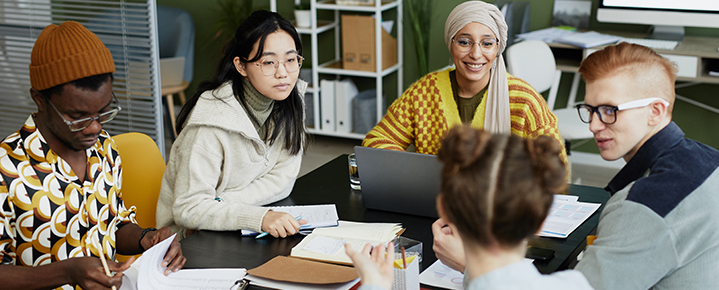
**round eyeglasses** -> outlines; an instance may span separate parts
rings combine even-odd
[[[498,40],[493,38],[486,38],[476,42],[469,38],[463,37],[452,39],[452,40],[457,46],[460,51],[465,52],[469,52],[473,48],[474,44],[479,44],[480,50],[484,53],[493,53],[497,51],[498,45]]]
[[[658,100],[666,106],[670,106],[668,102],[660,98],[653,97],[651,98],[645,98],[624,103],[616,106],[608,105],[593,106],[586,104],[579,104],[575,106],[577,108],[579,116],[582,122],[589,124],[592,119],[592,113],[597,113],[600,121],[605,124],[614,124],[617,119],[617,111],[646,107]]]
[[[84,118],[79,120],[71,121],[67,120],[57,108],[48,99],[48,102],[62,119],[66,125],[68,125],[71,132],[75,132],[83,130],[89,126],[93,121],[97,120],[99,124],[104,124],[114,119],[122,108],[116,104],[119,104],[113,91],[113,102],[116,106],[116,108],[112,109],[97,116],[93,117]]]
[[[296,54],[292,54],[287,56],[285,60],[279,60],[275,58],[265,58],[258,62],[253,63],[259,67],[263,74],[267,76],[275,74],[280,64],[283,63],[287,72],[297,72],[301,68],[304,58],[301,56]]]

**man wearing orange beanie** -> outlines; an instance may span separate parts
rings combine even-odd
[[[74,289],[73,284],[86,289],[108,289],[113,286],[119,288],[122,282],[122,272],[128,268],[133,259],[121,264],[113,261],[116,253],[131,255],[139,253],[172,235],[168,228],[158,230],[140,228],[134,221],[134,207],[126,209],[122,199],[121,161],[112,138],[102,129],[102,125],[112,120],[121,109],[112,91],[112,74],[115,70],[111,53],[95,35],[77,22],[68,21],[61,24],[47,26],[38,37],[31,53],[30,76],[31,86],[30,93],[39,110],[29,117],[22,128],[4,139],[0,144],[0,266],[0,288],[17,289],[59,288]],[[167,273],[178,270],[186,263],[176,239],[162,261]],[[109,270],[118,273],[112,277],[105,274],[99,255],[107,257]]]

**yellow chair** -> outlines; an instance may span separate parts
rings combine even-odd
[[[145,228],[156,227],[156,210],[162,179],[166,165],[162,156],[154,140],[144,134],[136,132],[121,134],[113,137],[121,157],[122,165],[122,196],[126,207],[136,206],[137,211],[135,216],[139,226]],[[121,262],[126,260],[130,257],[118,254],[116,258]]]

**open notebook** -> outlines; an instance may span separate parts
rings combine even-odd
[[[402,233],[402,228],[400,224],[388,223],[365,223],[344,221],[340,221],[339,226],[331,228],[324,228],[316,229],[291,250],[291,256],[308,259],[341,264],[352,265],[352,260],[345,254],[344,243],[350,244],[355,251],[361,251],[364,246],[368,243],[375,245],[383,244],[393,240]]]

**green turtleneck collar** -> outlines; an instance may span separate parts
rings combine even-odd
[[[275,101],[263,95],[253,87],[250,82],[243,78],[244,96],[246,106],[244,106],[245,110],[256,118],[256,124],[253,120],[253,124],[259,135],[263,140],[267,138],[266,136],[268,127],[266,122],[274,106]]]

